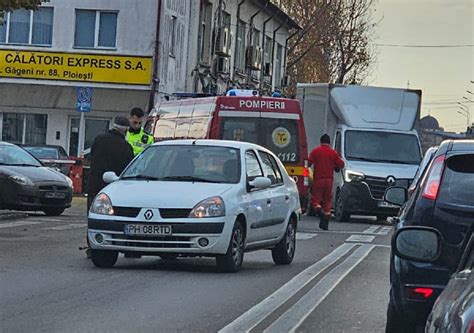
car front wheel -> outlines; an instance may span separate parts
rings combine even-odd
[[[91,259],[94,265],[101,268],[111,268],[116,263],[118,256],[118,252],[116,251],[102,250],[98,250],[92,249],[91,252]]]
[[[294,257],[296,248],[296,230],[295,223],[294,219],[291,219],[287,227],[286,232],[282,239],[275,248],[272,249],[272,257],[275,264],[280,265],[286,265],[291,263]]]
[[[232,233],[228,248],[226,254],[216,256],[217,268],[219,272],[225,272],[229,273],[234,272],[238,272],[242,266],[244,253],[244,242],[245,238],[244,231],[242,224],[238,221],[236,221],[232,231]]]
[[[349,222],[350,220],[350,214],[347,210],[345,206],[344,202],[340,193],[338,193],[336,197],[335,217],[335,218],[337,222]]]

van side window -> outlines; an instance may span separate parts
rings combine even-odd
[[[273,186],[282,182],[281,176],[281,174],[278,169],[278,167],[275,171],[274,163],[276,163],[274,160],[272,164],[272,156],[264,152],[260,151],[258,153],[263,163],[263,168],[267,176],[271,181]]]
[[[245,161],[246,165],[247,179],[251,181],[252,180],[256,178],[256,177],[263,176],[263,173],[260,164],[254,151],[249,150],[247,151],[246,152]]]
[[[336,134],[335,145],[335,149],[339,154],[340,156],[341,154],[341,132],[337,132]]]

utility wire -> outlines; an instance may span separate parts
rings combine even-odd
[[[386,47],[393,47],[414,48],[457,48],[474,47],[474,44],[467,44],[447,45],[418,45],[398,44],[384,44],[376,43],[372,45]]]

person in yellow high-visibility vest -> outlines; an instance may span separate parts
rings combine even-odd
[[[127,132],[126,137],[127,142],[132,146],[133,152],[135,156],[142,152],[143,150],[154,142],[153,136],[145,132],[142,127],[143,122],[144,118],[144,111],[140,108],[133,108],[130,113],[129,120],[130,124],[130,128]]]

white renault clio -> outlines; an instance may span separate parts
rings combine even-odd
[[[258,145],[243,142],[215,140],[176,140],[157,143],[149,147],[132,162],[119,177],[113,173],[105,173],[103,178],[109,185],[94,199],[88,217],[88,232],[92,262],[99,267],[110,267],[114,265],[120,252],[133,256],[156,255],[166,259],[189,256],[210,256],[216,258],[218,271],[235,272],[241,268],[244,252],[259,249],[270,249],[275,264],[291,264],[295,253],[296,229],[300,214],[299,194],[295,182],[288,175],[283,165],[273,153]]]

